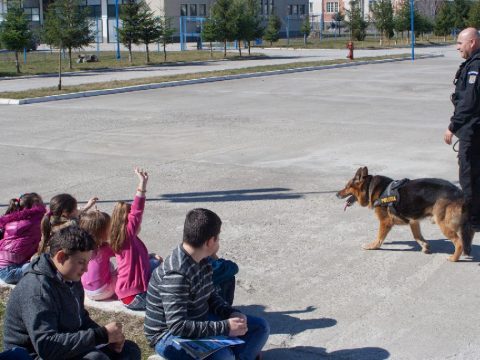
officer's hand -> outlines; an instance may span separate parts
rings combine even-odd
[[[444,134],[444,140],[446,144],[451,145],[453,136],[453,133],[448,129],[447,129]]]

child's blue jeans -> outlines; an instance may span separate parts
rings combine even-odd
[[[23,277],[24,273],[25,270],[29,267],[30,263],[24,263],[26,264],[13,265],[5,267],[0,269],[0,280],[3,280],[5,283],[10,284],[17,284],[19,280]]]
[[[233,360],[237,359],[242,360],[254,360],[264,346],[268,338],[270,331],[269,325],[264,319],[247,315],[248,332],[243,336],[238,337],[246,342],[243,344],[225,348],[218,351],[206,358],[209,360]],[[176,337],[170,333],[166,333],[155,346],[155,352],[169,360],[192,360],[192,357],[182,349],[175,343],[173,341]]]

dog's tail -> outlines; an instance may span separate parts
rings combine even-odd
[[[474,233],[472,230],[471,225],[469,221],[469,207],[464,203],[462,206],[462,218],[461,233],[461,237],[463,245],[463,251],[466,256],[470,255],[471,251],[471,249]]]

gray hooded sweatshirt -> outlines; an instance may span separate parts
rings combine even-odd
[[[94,350],[96,345],[108,343],[108,334],[105,327],[101,327],[91,319],[84,307],[84,291],[80,282],[66,282],[58,275],[55,267],[47,254],[43,254],[34,260],[26,274],[12,291],[6,309],[4,328],[4,349],[8,350],[14,347],[24,347],[34,359],[55,360],[70,359]]]

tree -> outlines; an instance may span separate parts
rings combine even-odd
[[[444,2],[440,8],[438,13],[435,19],[434,32],[436,35],[444,37],[444,42],[446,42],[446,36],[450,34],[454,28],[453,10],[451,2]]]
[[[145,44],[146,52],[146,59],[147,65],[150,61],[149,52],[149,44],[157,42],[160,40],[162,33],[162,29],[161,24],[159,18],[154,16],[154,14],[146,3],[142,2],[140,5],[139,18],[139,40]]]
[[[215,26],[215,22],[212,18],[208,17],[205,21],[203,25],[201,36],[203,41],[209,42],[210,46],[210,57],[213,57],[213,42],[217,40],[217,30]]]
[[[304,37],[304,44],[306,47],[307,43],[307,38],[310,34],[311,30],[311,26],[310,21],[308,16],[306,16],[304,21],[302,22],[300,31],[303,33]]]
[[[167,55],[166,48],[167,44],[172,43],[173,41],[173,34],[175,33],[176,29],[172,27],[171,22],[172,21],[171,17],[164,16],[159,18],[161,33],[160,40],[162,44],[164,56],[164,61],[168,60],[167,59]]]
[[[19,52],[26,48],[32,40],[32,33],[29,28],[28,20],[25,15],[23,10],[20,5],[20,3],[13,2],[9,4],[8,10],[4,20],[1,24],[0,31],[0,43],[8,50],[15,52],[15,56],[16,74],[20,73]]]
[[[224,43],[224,57],[226,57],[227,42],[235,40],[237,36],[237,16],[235,13],[235,7],[231,0],[216,0],[212,7],[211,12],[211,17],[215,24],[216,38]]]
[[[272,14],[268,19],[267,27],[266,28],[263,36],[264,40],[269,41],[271,47],[273,44],[273,42],[278,41],[280,37],[281,22],[280,18],[276,15]]]
[[[456,29],[460,29],[460,30],[466,27],[467,22],[470,8],[470,2],[466,0],[453,0],[452,7],[452,11],[454,27]]]
[[[72,70],[72,49],[80,49],[88,45],[94,41],[94,35],[90,30],[89,9],[85,7],[83,9],[80,5],[80,0],[57,0],[48,7],[44,27],[44,37],[47,44],[55,46],[61,50],[68,49],[69,69]]]
[[[120,18],[122,21],[122,27],[117,29],[117,33],[120,41],[128,49],[129,55],[129,61],[131,64],[133,60],[132,53],[132,45],[134,44],[138,45],[140,42],[140,37],[141,21],[142,21],[140,12],[142,4],[138,3],[134,0],[128,0],[127,3],[123,4],[120,9]]]
[[[350,10],[346,10],[348,19],[346,22],[347,27],[351,33],[351,38],[355,39],[359,41],[363,41],[366,36],[366,30],[368,26],[367,20],[366,22],[363,17],[359,0],[350,0]]]
[[[248,44],[248,53],[250,56],[251,50],[251,41],[262,37],[264,32],[263,20],[260,15],[260,5],[258,1],[254,0],[246,0],[246,7],[245,12],[242,18],[243,34],[244,39]]]
[[[243,39],[244,41],[248,35],[250,26],[249,19],[247,13],[247,7],[246,0],[234,0],[230,11],[231,15],[231,20],[232,24],[231,29],[234,33],[232,35],[238,44],[239,56],[242,57],[242,51],[241,53]]]
[[[393,8],[392,4],[390,0],[379,0],[372,3],[371,9],[372,17],[376,27],[381,33],[380,41],[380,45],[382,45],[383,38],[389,39],[393,37],[394,33],[394,27]]]
[[[334,21],[335,27],[338,31],[338,35],[340,35],[340,31],[345,19],[345,15],[341,12],[339,11],[333,15],[332,20]]]
[[[478,1],[477,1],[472,4],[468,16],[468,25],[476,28],[480,28],[480,2]]]

